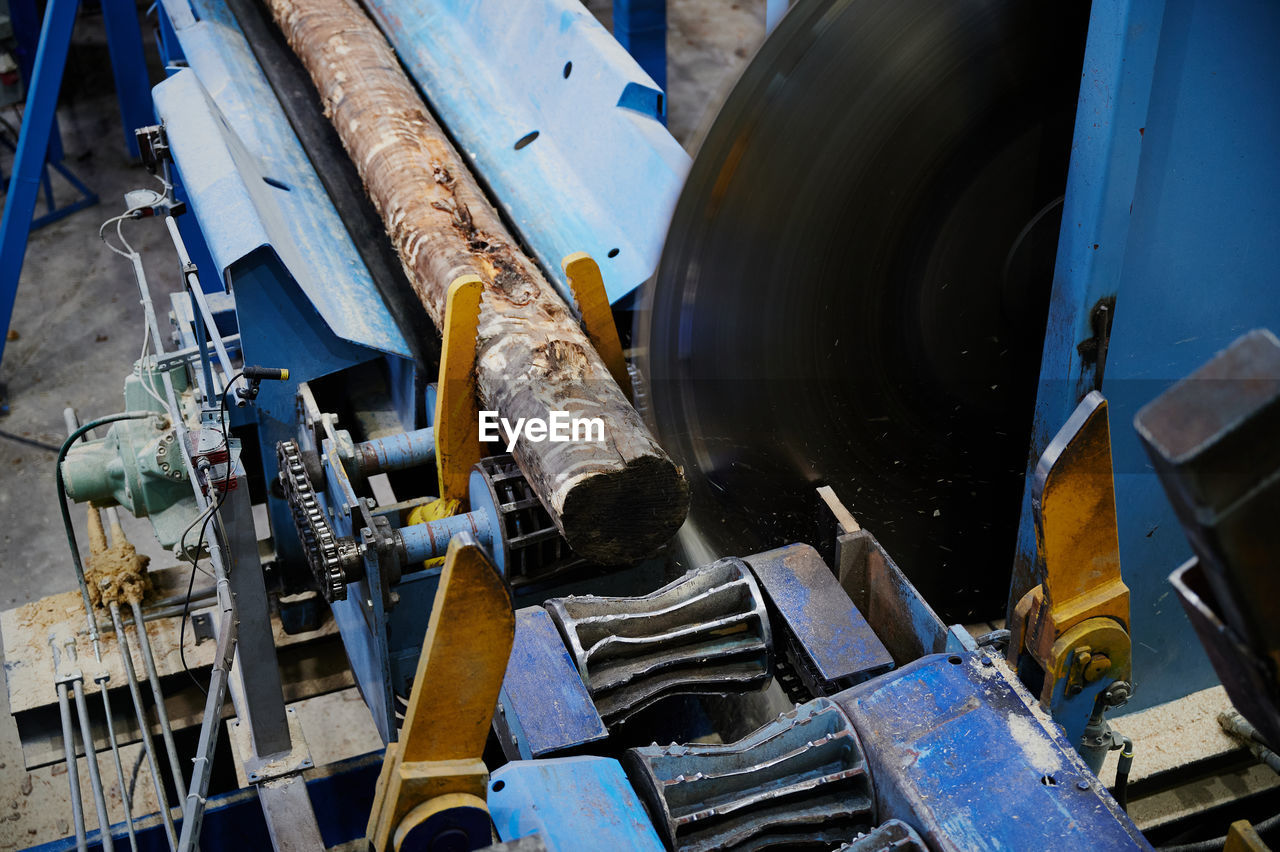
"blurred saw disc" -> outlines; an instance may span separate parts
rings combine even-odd
[[[1089,9],[1088,4],[1009,0],[799,0],[752,60],[703,140],[674,215],[655,282],[646,293],[635,327],[654,426],[664,446],[686,466],[695,496],[683,537],[694,559],[746,553],[794,541],[828,544],[834,524],[814,489],[829,484],[949,623],[1003,614],[1015,537]]]

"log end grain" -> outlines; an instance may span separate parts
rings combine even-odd
[[[668,457],[648,455],[635,459],[622,468],[589,474],[575,484],[566,497],[561,516],[562,526],[569,544],[577,554],[598,563],[609,565],[633,561],[650,555],[674,536],[687,515],[690,497],[689,486],[681,468]]]

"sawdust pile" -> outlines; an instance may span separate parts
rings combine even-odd
[[[151,588],[151,582],[147,569],[150,557],[138,553],[119,527],[113,527],[114,545],[108,545],[100,514],[96,507],[90,507],[88,515],[90,554],[85,574],[91,601],[94,606],[108,607],[113,604],[126,604],[141,603]]]

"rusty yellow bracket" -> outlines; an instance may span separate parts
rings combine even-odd
[[[464,502],[467,498],[471,468],[481,460],[482,454],[479,438],[479,411],[475,373],[478,320],[483,283],[477,275],[467,275],[454,280],[448,289],[442,339],[434,428],[440,499]]]
[[[440,831],[462,831],[484,841],[471,849],[490,844],[488,812],[485,803],[488,775],[482,756],[514,638],[514,615],[508,587],[481,547],[466,535],[458,535],[450,541],[398,743],[388,743],[367,831],[368,839],[377,852],[402,848],[411,837],[417,842]]]
[[[1129,680],[1131,673],[1131,644],[1129,634],[1129,591],[1121,578],[1111,444],[1106,400],[1096,390],[1085,398],[1039,460],[1033,491],[1033,508],[1037,540],[1037,569],[1041,581],[1017,603],[1010,626],[1009,662],[1015,665],[1024,652],[1037,662],[1045,674],[1040,700],[1046,709],[1052,706],[1055,685],[1066,678],[1063,695],[1069,698],[1100,679]]]
[[[629,399],[633,398],[632,386],[612,311],[599,267],[587,253],[579,252],[566,256],[562,261],[562,267],[581,314],[585,332],[615,381]]]

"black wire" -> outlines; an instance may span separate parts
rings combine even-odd
[[[219,493],[212,510],[204,520],[196,546],[195,554],[191,559],[192,565],[180,623],[179,651],[181,663],[185,672],[195,685],[207,696],[207,689],[195,677],[188,666],[185,657],[185,627],[187,623],[196,574],[209,523],[218,515],[228,491],[224,482],[224,487]],[[241,370],[226,385],[221,395],[219,408],[222,422],[223,446],[227,454],[227,475],[229,479],[231,469],[231,462],[228,425],[229,421],[229,412],[227,404],[227,395],[243,375]],[[179,543],[182,553],[186,553],[186,532]]]

